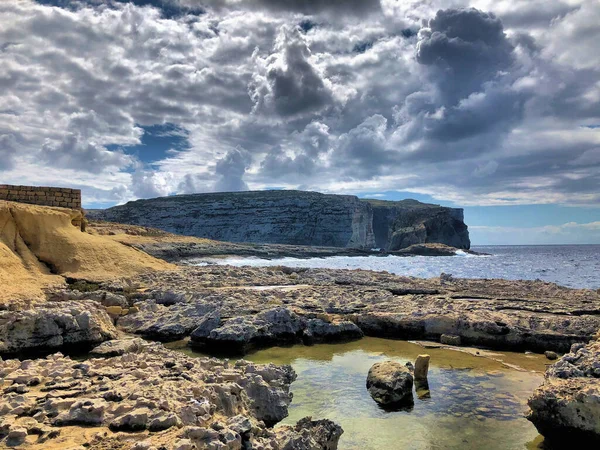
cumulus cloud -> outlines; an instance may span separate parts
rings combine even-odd
[[[216,163],[216,174],[220,176],[215,185],[215,191],[220,192],[225,192],[244,191],[248,190],[248,186],[243,179],[245,173],[251,163],[251,156],[249,152],[241,147],[237,147],[228,151],[226,155]]]
[[[255,111],[260,112],[273,111],[283,116],[288,116],[305,113],[312,113],[320,110],[332,102],[332,93],[326,81],[310,62],[311,53],[304,38],[296,27],[282,26],[275,42],[274,52],[265,58],[256,55],[256,61],[257,71],[249,88],[251,96],[255,104]]]
[[[511,66],[513,48],[506,37],[501,20],[493,14],[471,9],[451,9],[438,11],[435,17],[429,21],[428,26],[420,29],[416,55],[418,63],[435,68],[434,77],[444,77],[444,82],[438,85],[443,101],[454,104],[471,93],[480,91],[484,83],[493,79],[499,72],[507,70]]]
[[[11,134],[0,134],[0,171],[10,169],[13,167],[14,162],[14,158],[17,153],[17,144],[15,136]]]
[[[470,226],[469,231],[472,237],[480,242],[485,242],[489,244],[502,244],[508,242],[513,242],[519,244],[536,244],[541,245],[559,242],[567,244],[581,244],[600,243],[600,221],[595,222],[583,223],[570,222],[559,225],[550,225],[538,227],[509,227],[487,226]]]
[[[401,190],[421,193],[465,205],[543,203],[600,205],[600,127],[600,67],[595,43],[600,39],[599,3],[580,0],[495,2],[491,0],[323,1],[229,0],[225,1],[165,0],[161,2],[95,1],[66,2],[0,1],[0,169],[3,182],[69,185],[83,189],[85,200],[105,204],[158,195],[277,186],[349,193]],[[158,160],[148,157],[144,128],[173,123],[187,141],[177,152],[162,153]]]

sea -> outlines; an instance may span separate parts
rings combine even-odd
[[[425,278],[436,277],[443,273],[462,278],[497,278],[513,280],[542,280],[573,288],[600,289],[600,245],[521,245],[517,246],[473,246],[472,251],[488,254],[479,256],[460,251],[454,256],[446,257],[416,256],[407,257],[395,256],[379,256],[374,253],[372,256],[338,256],[302,259],[296,258],[263,259],[252,257],[232,257],[197,261],[197,265],[218,264],[259,267],[280,265],[294,267],[345,269],[362,269],[388,272],[400,275]]]

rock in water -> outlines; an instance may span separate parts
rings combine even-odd
[[[527,418],[534,424],[540,433],[551,443],[575,445],[584,443],[588,446],[595,442],[597,449],[600,444],[600,341],[595,341],[587,345],[581,344],[573,344],[571,351],[547,369],[544,382],[534,393],[528,402],[530,412]]]
[[[413,388],[413,377],[407,367],[391,360],[374,364],[369,371],[367,378],[366,386],[371,396],[378,404],[386,406],[409,404],[413,404],[412,386]]]
[[[461,344],[461,337],[459,336],[447,334],[442,334],[440,338],[440,342],[443,344],[447,345],[460,346]]]
[[[429,367],[430,355],[419,355],[415,361],[414,370],[414,378],[417,380],[426,380],[428,372]]]
[[[338,425],[331,421],[326,419],[318,420],[313,420],[310,416],[302,419],[294,426],[285,425],[277,428],[276,431],[277,435],[285,433],[285,438],[281,440],[281,449],[298,450],[337,450],[339,439],[343,433],[342,428]]]
[[[354,196],[328,195],[313,192],[287,191],[260,191],[183,195],[136,201],[104,210],[93,210],[86,212],[90,218],[128,224],[153,227],[174,233],[226,241],[356,248],[369,249],[376,247],[387,250],[396,250],[420,243],[439,243],[467,250],[470,246],[468,230],[463,220],[463,210],[422,203],[412,200],[389,202],[361,200]]]
[[[558,359],[558,355],[556,352],[552,351],[545,351],[544,353],[545,357],[549,360],[554,360]]]

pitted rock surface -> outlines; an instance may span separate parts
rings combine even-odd
[[[149,446],[169,435],[170,449],[182,445],[182,439],[199,448],[220,448],[239,449],[246,447],[280,450],[307,433],[313,442],[306,449],[335,448],[340,434],[336,425],[307,422],[275,432],[267,427],[286,417],[291,397],[289,389],[296,376],[290,366],[258,365],[242,360],[232,363],[211,358],[191,358],[155,343],[144,343],[134,351],[112,358],[101,358],[78,362],[59,354],[53,354],[44,359],[22,361],[14,360],[0,360],[0,378],[4,392],[0,398],[0,446],[10,440],[14,442],[29,434],[38,434],[35,444],[41,445],[59,436],[63,427],[76,426],[97,427],[110,432],[96,434],[95,448],[101,448],[107,441],[120,439],[118,432],[138,432],[128,446],[113,448],[144,448],[144,438]],[[6,388],[26,385],[27,391],[20,393]],[[323,426],[332,430],[323,441]]]
[[[588,341],[600,327],[600,293],[592,290],[564,288],[555,284],[538,281],[477,280],[448,278],[420,279],[362,270],[296,269],[281,267],[260,268],[216,266],[186,267],[177,272],[148,274],[128,280],[128,289],[139,293],[128,294],[138,312],[118,318],[117,326],[128,332],[159,340],[175,340],[191,335],[195,342],[218,347],[225,341],[241,348],[251,348],[253,344],[276,345],[285,341],[311,342],[358,338],[362,334],[386,338],[439,340],[452,335],[453,342],[502,349],[567,352],[573,343]],[[168,290],[183,300],[168,306],[156,303]],[[288,311],[289,324],[272,311],[283,309]],[[301,325],[292,325],[292,318]]]
[[[572,350],[547,369],[544,382],[533,394],[528,402],[530,409],[528,418],[551,443],[564,444],[600,444],[600,341],[592,341],[588,345],[580,344],[573,345]]]

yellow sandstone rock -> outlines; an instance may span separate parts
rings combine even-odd
[[[43,288],[64,284],[64,279],[59,275],[95,281],[101,281],[134,275],[151,270],[174,270],[174,266],[137,250],[102,236],[95,236],[82,232],[71,224],[73,220],[82,219],[82,211],[33,205],[4,201],[0,201],[0,287],[0,303],[24,300],[44,300]]]

